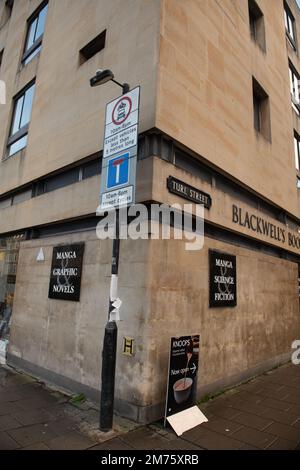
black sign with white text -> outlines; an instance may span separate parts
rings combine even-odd
[[[195,404],[199,356],[200,336],[198,335],[194,335],[192,336],[172,337],[171,340],[168,382],[165,418],[179,412],[191,407]]]
[[[230,306],[228,307],[236,306],[237,302],[236,275],[236,256],[216,251],[209,250],[210,283],[209,290],[210,291],[209,302],[209,307],[223,307]]]
[[[80,297],[80,292],[83,256],[84,250],[84,243],[77,243],[79,244],[66,245],[62,245],[54,247],[53,250],[52,263],[48,298],[75,301],[79,301]]]
[[[167,180],[167,187],[170,192],[182,197],[195,203],[199,204],[203,204],[205,208],[210,209],[212,202],[210,195],[191,186],[171,176],[169,176]]]

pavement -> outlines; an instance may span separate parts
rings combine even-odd
[[[252,449],[285,450],[300,449],[300,366],[287,364],[257,377],[199,405],[201,411],[205,414],[209,421],[185,433],[180,438],[170,429],[164,428],[161,421],[146,426],[142,426],[120,417],[115,416],[113,432],[103,433],[98,430],[99,413],[94,404],[85,400],[83,396],[71,396],[48,387],[40,381],[6,367],[0,367],[0,450],[118,450],[200,450],[204,449],[217,450],[248,450]]]

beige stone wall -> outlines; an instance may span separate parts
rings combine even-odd
[[[247,0],[164,0],[162,9],[160,55],[156,117],[156,126],[219,168],[292,213],[299,216],[297,196],[293,143],[293,115],[290,96],[288,62],[282,0],[256,0],[264,14],[266,34],[266,54],[253,41],[250,35]],[[267,141],[254,130],[252,107],[252,75],[268,93],[270,101],[272,142]],[[294,10],[298,20],[300,16],[295,6]]]
[[[99,241],[93,231],[83,233],[49,238],[21,243],[12,320],[12,327],[9,352],[14,356],[98,390],[100,386],[101,356],[104,329],[107,321],[112,241]],[[147,241],[121,241],[119,295],[123,302],[121,313],[121,320],[118,324],[118,344],[116,386],[116,396],[132,403],[143,404],[143,396],[149,386],[145,372],[147,342],[145,338],[145,322],[148,317],[148,246]],[[48,299],[48,294],[53,246],[78,242],[85,241],[80,301],[76,302]],[[133,358],[121,354],[123,340],[123,336],[134,337],[136,352]],[[36,257],[42,246],[45,257],[45,262],[37,262]]]
[[[0,163],[0,194],[98,151],[102,148],[105,104],[121,94],[121,89],[111,83],[92,89],[89,84],[89,80],[98,68],[111,68],[120,82],[126,81],[132,86],[141,85],[140,132],[154,126],[156,78],[158,55],[160,0],[85,0],[50,0],[41,54],[34,59],[24,68],[20,68],[20,63],[26,31],[26,20],[40,2],[36,0],[16,0],[10,21],[0,32],[0,49],[5,48],[0,78],[7,82],[7,106],[0,106],[0,161],[4,155],[10,122],[12,97],[36,76],[36,89],[26,151]],[[105,29],[107,29],[105,49],[81,65],[79,61],[79,50]]]
[[[141,113],[140,132],[155,125],[219,168],[295,215],[299,214],[300,198],[296,191],[293,140],[293,127],[299,131],[299,119],[291,109],[289,91],[288,56],[300,71],[300,60],[286,42],[281,0],[272,0],[279,8],[270,8],[270,0],[257,1],[265,14],[267,53],[263,53],[250,37],[247,0],[222,1],[210,0],[112,0],[50,0],[42,52],[25,67],[20,69],[20,61],[26,30],[26,20],[39,4],[39,0],[16,0],[11,19],[0,30],[0,50],[4,45],[5,49],[0,75],[7,82],[7,106],[0,106],[0,156],[4,154],[11,113],[11,98],[36,75],[36,94],[26,151],[0,162],[0,194],[95,152],[102,148],[104,104],[117,95],[118,90],[112,83],[92,90],[87,82],[98,67],[110,66],[120,79],[128,80],[132,86],[141,84]],[[98,204],[99,178],[94,178],[2,210],[0,217],[0,232],[6,232],[93,213]],[[251,79],[252,73],[270,94],[272,130],[272,145],[253,131]],[[152,168],[150,163],[140,162],[137,181],[137,201],[149,200],[161,194],[163,202],[177,200],[164,193],[165,183],[158,167],[152,186]],[[79,50],[84,44],[107,26],[106,48],[84,64],[79,65]],[[229,199],[221,194],[208,217],[215,223],[227,227],[228,214],[224,215]],[[293,0],[289,1],[296,18],[300,17]],[[232,230],[243,230],[233,225]]]
[[[16,230],[20,230],[31,227],[48,224],[82,216],[91,215],[95,215],[99,203],[100,181],[100,176],[95,176],[87,179],[44,194],[21,203],[13,205],[1,210],[0,215],[0,233],[4,233]],[[137,172],[137,202],[148,201],[152,199],[152,181],[153,163],[151,159],[146,159],[138,163]]]
[[[212,204],[210,210],[204,209],[204,218],[215,225],[260,241],[291,252],[298,255],[300,254],[300,235],[295,224],[286,225],[280,222],[265,211],[256,203],[252,201],[247,201],[235,192],[231,190],[224,191],[224,186],[219,185],[212,181],[212,184],[202,180],[191,173],[155,157],[153,159],[153,179],[156,184],[153,184],[152,195],[152,200],[171,204],[179,204],[183,210],[184,204],[191,204],[190,201],[169,192],[167,188],[167,177],[172,176],[183,182],[192,186],[210,195],[212,199]],[[272,224],[285,231],[285,241],[276,239],[243,226],[238,223],[233,223],[233,205],[242,209],[244,218],[246,210],[251,215],[261,218],[267,223]],[[289,243],[289,233],[298,239],[298,247]],[[195,213],[195,206],[193,210]]]
[[[151,299],[150,313],[147,324],[147,339],[149,350],[147,373],[149,384],[147,399],[149,403],[158,403],[163,400],[165,392],[170,337],[194,334],[201,334],[200,359],[200,368],[198,384],[198,393],[217,382],[231,384],[239,380],[246,371],[250,376],[254,368],[267,369],[273,359],[275,363],[282,355],[291,353],[291,342],[300,337],[300,324],[298,290],[298,274],[297,265],[271,256],[206,238],[204,248],[197,252],[184,251],[184,241],[151,241],[151,256],[152,260],[150,285]],[[209,308],[209,261],[208,252],[209,248],[218,250],[237,256],[237,306],[232,308]],[[218,390],[223,387],[219,385],[213,389]]]
[[[284,354],[289,354],[293,340],[299,338],[300,330],[297,265],[293,263],[260,253],[206,238],[203,250],[195,252],[187,252],[181,240],[121,241],[121,251],[119,281],[119,295],[122,300],[121,319],[119,323],[116,381],[116,397],[139,407],[150,407],[164,402],[165,397],[170,336],[201,334],[199,391],[221,379],[233,384],[241,374],[251,374],[254,367],[266,368]],[[86,232],[21,243],[9,354],[99,390],[102,342],[107,318],[111,245],[109,241],[102,242],[96,239],[94,232]],[[85,244],[80,303],[48,299],[49,280],[53,245],[76,242],[84,240]],[[217,249],[237,256],[237,308],[208,308],[208,301],[208,252],[209,248]],[[122,342],[124,335],[134,338],[135,357],[122,356]],[[36,257],[41,246],[44,250],[45,262],[37,262]]]

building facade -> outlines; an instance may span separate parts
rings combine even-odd
[[[112,240],[98,240],[96,233],[99,198],[105,105],[120,93],[112,82],[94,89],[89,86],[89,80],[97,69],[110,68],[119,80],[141,88],[136,202],[145,203],[183,204],[192,200],[187,194],[205,194],[211,202],[204,210],[204,245],[201,250],[187,251],[183,240],[121,240],[119,283],[119,295],[121,299],[116,376],[116,411],[142,423],[163,416],[167,379],[170,337],[200,334],[200,364],[197,397],[222,389],[291,359],[291,343],[300,337],[299,292],[300,232],[300,116],[299,85],[300,11],[294,0],[90,0],[0,0],[0,260],[1,350],[8,363],[57,384],[95,399],[99,398],[102,342],[107,318]],[[54,249],[70,250],[74,245],[83,247],[80,300],[72,301],[48,296]],[[236,265],[234,303],[226,303],[226,296],[213,293],[212,253],[229,256]],[[132,356],[123,354],[124,338],[134,339]]]

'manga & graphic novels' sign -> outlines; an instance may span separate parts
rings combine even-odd
[[[52,262],[48,298],[75,301],[79,301],[80,297],[80,292],[82,268],[82,264],[84,249],[84,243],[78,243],[78,244],[55,246],[53,250]]]

